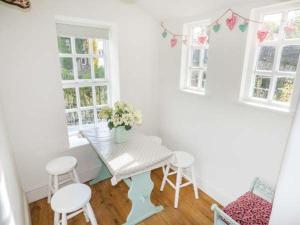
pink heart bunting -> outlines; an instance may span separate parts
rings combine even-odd
[[[176,37],[174,37],[170,40],[170,44],[172,48],[176,46],[177,42],[177,41]]]
[[[207,36],[206,36],[202,35],[204,36],[199,36],[198,38],[198,42],[203,45],[204,44],[205,44],[207,40]]]
[[[231,18],[228,18],[226,19],[226,23],[229,29],[232,30],[233,30],[233,29],[235,26],[237,21],[237,17],[233,14]]]
[[[257,37],[260,43],[264,41],[269,33],[269,31],[264,30],[261,30],[257,31]]]

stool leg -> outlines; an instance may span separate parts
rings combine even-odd
[[[72,171],[74,178],[74,182],[80,183],[80,182],[79,178],[75,169],[72,170]]]
[[[64,212],[62,215],[62,223],[60,224],[64,225],[67,225],[67,216]]]
[[[58,212],[54,212],[54,225],[59,225],[59,222],[60,218],[58,217],[60,217]]]
[[[87,223],[89,222],[89,220],[88,211],[86,207],[83,208],[83,213]]]
[[[160,191],[163,191],[164,187],[166,183],[170,168],[170,166],[168,163],[166,170],[165,168],[163,180],[160,188]]]
[[[92,207],[91,206],[89,202],[86,206],[88,214],[91,224],[92,225],[98,225],[94,214],[93,211]]]
[[[57,192],[59,187],[58,180],[58,175],[54,175],[54,193],[56,193]]]
[[[179,197],[180,187],[182,180],[182,168],[178,168],[177,172],[176,183],[175,199],[174,207],[177,208],[178,208]]]
[[[49,174],[49,178],[48,191],[48,203],[50,203],[52,194],[52,190],[53,186],[52,187],[53,184],[52,179],[52,175]]]
[[[164,176],[166,169],[165,164],[163,167],[162,165],[162,170]]]
[[[196,182],[195,172],[194,167],[191,167],[192,178],[193,186],[196,200],[197,199],[199,198],[198,190]]]

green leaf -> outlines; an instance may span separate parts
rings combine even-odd
[[[114,126],[113,122],[110,121],[108,124],[108,126],[110,129],[114,128]]]
[[[125,128],[126,130],[130,130],[132,127],[129,125],[125,125]]]

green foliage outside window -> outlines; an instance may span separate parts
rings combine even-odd
[[[60,53],[71,53],[71,39],[66,37],[59,37],[57,38],[59,50]]]
[[[107,104],[108,100],[107,102],[108,98],[107,100],[107,86],[97,86],[96,89],[96,101],[97,105],[102,105]]]
[[[75,39],[75,45],[76,53],[81,54],[88,54],[89,52],[89,44],[88,39]]]
[[[292,92],[294,83],[294,79],[292,78],[288,78],[280,77],[282,78],[278,78],[277,82],[274,96],[274,100],[282,102],[289,102]]]
[[[80,102],[82,107],[88,106],[92,106],[93,104],[92,91],[92,87],[82,87],[79,89],[80,95]]]
[[[68,58],[62,57],[60,58],[61,70],[61,75],[63,80],[72,80],[74,79],[73,70],[73,65],[72,58]]]
[[[68,88],[64,89],[64,95],[65,105],[66,109],[70,109],[75,108],[77,107],[76,96],[75,88]]]

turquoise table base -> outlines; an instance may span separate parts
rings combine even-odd
[[[163,206],[156,206],[152,203],[150,198],[154,185],[151,179],[150,175],[150,171],[147,172],[143,173],[132,177],[130,182],[127,180],[124,182],[128,185],[130,185],[129,189],[128,196],[132,203],[132,207],[127,219],[126,223],[122,225],[134,225],[155,214],[163,210]]]
[[[90,185],[94,185],[101,181],[108,179],[112,177],[112,175],[104,163],[102,161],[102,165],[100,170],[97,176],[97,177],[90,181]]]
[[[163,210],[163,206],[155,206],[151,201],[151,193],[153,189],[154,185],[151,179],[151,171],[150,171],[134,176],[130,179],[124,179],[124,181],[127,185],[129,187],[128,196],[132,203],[132,207],[126,221],[123,225],[133,225],[137,224],[147,218]],[[103,162],[101,169],[97,177],[90,182],[91,186],[99,182],[107,179],[113,177]]]

